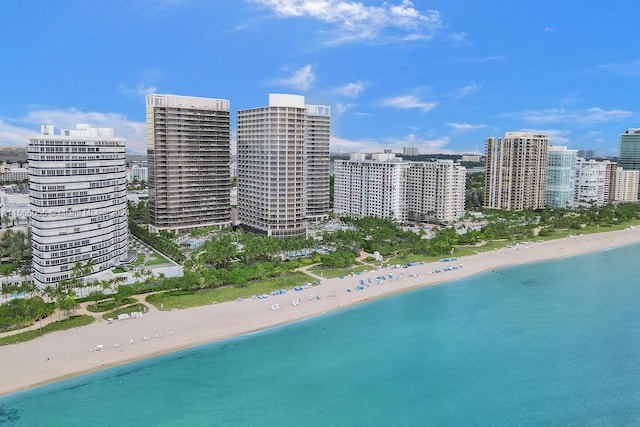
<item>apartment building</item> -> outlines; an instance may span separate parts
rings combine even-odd
[[[149,197],[148,205],[149,219],[149,230],[153,232],[167,231],[181,233],[197,228],[212,226],[224,227],[231,224],[230,187],[230,105],[228,100],[163,94],[153,94],[146,97],[147,155]]]
[[[287,94],[269,94],[269,105],[239,111],[237,119],[237,141],[238,161],[237,172],[238,194],[238,220],[242,227],[252,231],[278,237],[295,237],[306,236],[309,221],[316,222],[329,217],[329,151],[330,107],[318,105],[306,105],[304,96]]]
[[[408,162],[406,184],[407,215],[409,220],[418,221],[428,221],[438,223],[451,223],[463,216],[465,209],[466,169],[452,160],[438,160],[434,162]]]
[[[546,201],[546,206],[550,208],[569,208],[574,206],[575,202],[575,186],[577,154],[577,150],[571,150],[564,146],[548,146],[547,180],[545,197]]]
[[[406,180],[408,163],[404,163],[401,159],[390,153],[358,153],[351,155],[349,160],[334,160],[334,213],[339,216],[347,216],[357,218],[371,216],[390,219],[401,222],[407,221]]]
[[[626,170],[617,166],[615,176],[615,184],[614,188],[613,201],[620,202],[634,202],[638,201],[638,188],[640,180],[640,171],[636,170]]]
[[[305,127],[305,139],[306,177],[305,191],[306,195],[306,216],[309,223],[317,223],[328,219],[331,210],[330,205],[330,132],[330,107],[321,105],[306,105],[307,113]]]
[[[125,156],[125,139],[114,136],[114,130],[110,128],[95,128],[85,124],[78,124],[74,130],[64,130],[56,136],[52,125],[41,126],[41,134],[30,139],[28,147],[32,246],[32,274],[35,284],[41,288],[68,280],[89,281],[126,260],[128,251],[128,229],[126,197]],[[90,268],[79,273],[76,265]]]
[[[618,160],[619,166],[626,170],[640,170],[640,128],[632,128],[625,131],[624,133],[620,135],[619,158]]]
[[[548,136],[529,132],[507,132],[504,138],[491,137],[486,140],[485,169],[485,187],[484,204],[486,208],[516,210],[544,208],[545,203],[545,191],[547,179],[546,175],[548,159]]]
[[[606,162],[589,159],[578,158],[576,164],[575,201],[576,206],[602,205],[608,202],[605,190],[607,178],[608,178]]]

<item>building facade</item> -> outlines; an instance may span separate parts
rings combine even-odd
[[[605,190],[607,178],[607,164],[601,161],[597,161],[593,159],[585,160],[587,159],[578,158],[576,165],[575,198],[575,202],[576,206],[587,206],[594,204],[599,206],[608,202]]]
[[[640,128],[632,128],[624,132],[620,137],[620,145],[618,162],[618,166],[622,167],[625,170],[640,170]]]
[[[231,224],[230,189],[230,115],[229,100],[171,95],[153,94],[146,97],[147,155],[149,197],[148,205],[149,219],[149,230],[153,232],[167,231],[181,233],[197,228],[212,226],[224,227]]]
[[[330,146],[330,107],[321,105],[306,105],[307,113],[305,127],[305,156],[307,161],[305,190],[307,199],[306,204],[306,218],[311,223],[317,223],[328,219],[331,210],[330,203]]]
[[[620,136],[619,159],[618,160],[619,166],[626,170],[640,170],[640,128],[630,128],[622,134]]]
[[[394,154],[384,153],[371,153],[369,160],[364,152],[351,155],[349,160],[334,160],[334,213],[339,216],[347,216],[357,218],[371,216],[391,219],[398,222],[404,222],[407,218],[406,187],[406,172],[408,164],[403,162],[401,158],[396,158]]]
[[[297,237],[306,236],[309,221],[316,222],[328,217],[329,213],[329,146],[330,110],[328,106],[305,105],[304,96],[284,94],[270,94],[268,106],[238,111],[237,139],[238,163],[237,169],[238,197],[238,220],[241,226],[252,231],[276,237]]]
[[[53,126],[47,125],[42,126],[41,135],[31,138],[28,148],[32,244],[32,274],[35,284],[41,288],[67,281],[77,280],[86,282],[126,260],[128,252],[128,224],[126,197],[125,154],[125,140],[114,136],[113,128],[95,128],[82,124],[71,130],[63,130],[60,135],[55,135]]]
[[[574,207],[577,154],[577,150],[570,150],[565,146],[548,146],[548,153],[547,179],[546,190],[546,206],[550,208],[569,208]]]
[[[0,182],[20,182],[27,181],[29,176],[27,167],[20,167],[16,164],[7,165],[3,162],[0,166]]]
[[[426,221],[438,223],[450,223],[456,221],[465,213],[466,169],[459,164],[449,160],[439,160],[434,162],[409,162],[407,168],[406,187],[407,213],[408,219],[414,221]]]
[[[638,188],[640,180],[640,171],[634,170],[626,170],[617,166],[615,176],[615,181],[613,201],[620,202],[636,202],[638,199]]]
[[[403,147],[403,149],[402,154],[405,156],[418,156],[419,154],[419,149],[416,147],[412,147],[406,146],[408,147]]]
[[[127,171],[126,176],[129,183],[137,182],[148,181],[148,168],[145,166],[132,165]]]
[[[485,185],[484,204],[485,208],[516,210],[544,208],[545,202],[545,193],[548,150],[548,136],[529,132],[507,132],[504,138],[491,137],[486,140],[485,169]]]

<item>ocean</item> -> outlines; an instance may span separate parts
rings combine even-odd
[[[501,269],[457,281],[400,294],[295,323],[58,382],[0,398],[0,425],[22,426],[225,426],[362,426],[519,425],[637,425],[640,419],[640,287],[639,272],[640,244],[575,257]]]

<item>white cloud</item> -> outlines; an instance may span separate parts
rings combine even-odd
[[[343,114],[357,106],[357,104],[353,103],[335,103],[333,107],[332,112],[333,112],[338,115],[339,115]]]
[[[545,27],[544,30],[548,32],[553,32],[558,31],[555,28],[551,27]]]
[[[12,121],[9,117],[4,119],[0,119],[0,146],[27,146],[29,138],[38,133],[36,127],[31,128],[9,123]]]
[[[632,112],[623,110],[616,109],[607,111],[597,107],[592,107],[587,110],[587,114],[580,119],[585,122],[592,123],[596,123],[610,121],[615,121],[624,119],[632,116],[634,114]]]
[[[449,35],[448,38],[451,41],[458,44],[467,44],[468,42],[467,37],[467,33],[463,32],[456,32]]]
[[[336,0],[248,0],[254,3],[260,4],[274,11],[278,17],[287,18],[303,17],[315,20],[326,24],[331,30],[332,37],[329,43],[334,44],[363,41],[387,41],[430,40],[438,30],[444,27],[439,11],[433,10],[427,10],[423,12],[416,9],[410,0],[402,0],[400,4],[385,2],[380,6],[368,6],[359,1]]]
[[[532,110],[521,112],[505,113],[499,117],[519,119],[532,123],[541,124],[548,124],[562,122],[568,122],[581,123],[587,125],[612,121],[622,120],[633,116],[632,112],[618,109],[608,110],[604,110],[598,107],[594,107],[584,110],[570,111],[564,108],[552,108],[540,110]]]
[[[420,153],[424,154],[445,153],[455,153],[444,148],[450,141],[449,137],[433,138],[420,138],[411,133],[403,137],[387,137],[379,140],[365,139],[351,140],[335,136],[331,136],[330,145],[331,152],[342,152],[346,153],[365,152],[381,152],[385,149],[390,149],[394,152],[401,153],[403,148],[409,146],[418,148]]]
[[[314,68],[310,65],[305,65],[305,66],[293,72],[289,77],[280,79],[275,82],[278,85],[289,87],[298,90],[303,91],[307,91],[311,86],[315,79],[315,75]]]
[[[479,63],[490,62],[503,62],[507,60],[507,56],[505,55],[490,55],[492,56],[487,56],[479,59],[478,61]]]
[[[486,125],[482,124],[476,124],[460,123],[451,122],[445,124],[450,127],[456,131],[467,131],[486,128]]]
[[[470,94],[479,90],[480,90],[481,86],[475,83],[471,83],[464,86],[465,87],[458,88],[456,92],[456,96],[457,98],[461,98],[465,97]]]
[[[27,146],[29,137],[39,134],[41,124],[53,124],[57,134],[63,129],[75,129],[77,123],[87,123],[94,127],[107,127],[114,128],[116,136],[126,138],[126,147],[129,152],[146,153],[146,123],[128,120],[126,116],[116,113],[85,112],[72,108],[66,109],[55,109],[35,110],[28,113],[25,117],[17,118],[11,118],[5,117],[0,120],[0,145],[14,145]]]
[[[446,136],[437,138],[429,138],[425,139],[421,138],[411,133],[402,138],[391,137],[384,140],[395,152],[401,152],[403,147],[409,146],[418,148],[421,154],[433,154],[437,153],[446,154],[451,154],[455,152],[444,148],[450,142],[450,138]]]
[[[428,112],[434,108],[438,104],[435,102],[428,102],[422,101],[414,95],[401,95],[403,96],[392,97],[383,99],[380,103],[381,106],[386,106],[401,109],[420,109],[424,113]]]
[[[351,140],[334,136],[330,136],[330,152],[342,152],[351,153],[367,151],[380,151],[382,146],[380,142],[367,139],[355,140]]]
[[[147,86],[143,83],[138,83],[135,88],[133,88],[123,84],[118,85],[118,90],[123,94],[127,96],[134,95],[145,97],[150,94],[157,93],[157,87],[153,86]]]
[[[640,60],[634,60],[629,62],[623,63],[616,63],[602,64],[596,67],[600,71],[609,72],[618,74],[629,75],[640,75]]]
[[[532,133],[547,135],[549,138],[549,145],[569,145],[571,141],[568,135],[572,132],[568,130],[548,129],[525,129],[522,131],[529,132],[534,132]]]
[[[358,82],[352,82],[336,88],[332,90],[334,94],[354,99],[357,98],[364,89],[365,86],[363,82],[356,81]]]

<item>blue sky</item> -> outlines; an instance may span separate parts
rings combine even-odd
[[[637,0],[432,0],[365,0],[60,0],[3,1],[0,7],[2,70],[0,74],[0,145],[25,145],[42,123],[54,124],[57,130],[84,123],[115,128],[117,135],[126,137],[129,151],[145,153],[145,95],[153,92],[230,99],[233,119],[237,110],[267,105],[269,92],[304,94],[308,103],[332,106],[332,152],[351,152],[415,146],[423,153],[483,153],[485,139],[508,131],[531,130],[549,133],[552,143],[616,156],[620,133],[631,127],[639,127],[640,27],[633,22],[640,9]]]

